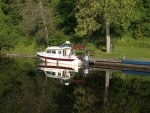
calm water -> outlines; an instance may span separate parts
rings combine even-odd
[[[101,68],[97,68],[91,67],[81,68],[74,66],[67,67],[63,65],[57,66],[53,64],[47,64],[41,63],[37,60],[29,59],[17,59],[1,58],[0,63],[0,113],[150,113],[150,73],[139,72],[133,71],[111,70]]]

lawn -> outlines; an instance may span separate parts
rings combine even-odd
[[[96,52],[94,56],[99,57],[106,57],[119,58],[123,58],[123,54],[125,54],[125,58],[128,59],[139,60],[143,60],[150,61],[150,48],[133,47],[121,46],[115,46],[114,48],[114,52],[108,53],[106,53],[102,51],[97,49],[95,50]]]

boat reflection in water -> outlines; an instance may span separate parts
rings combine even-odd
[[[106,76],[109,75],[110,79],[112,76],[112,72],[116,70],[112,68],[101,67],[93,66],[92,67],[88,65],[82,65],[82,67],[77,66],[79,65],[65,64],[49,63],[42,62],[38,65],[38,69],[42,70],[43,72],[44,70],[45,75],[51,78],[56,78],[60,80],[60,81],[66,85],[69,85],[70,83],[77,82],[83,82],[85,77],[89,75],[90,72],[98,70],[99,71],[104,71],[106,72]],[[123,74],[124,76],[124,73],[133,74],[150,75],[150,72],[142,72],[134,70],[135,71],[131,70],[127,70],[117,69],[118,72],[120,70]],[[107,74],[108,72],[111,74]]]
[[[83,80],[74,80],[73,78],[75,74],[75,73],[79,72],[80,68],[80,67],[76,65],[72,65],[60,64],[59,65],[55,63],[49,63],[41,62],[40,64],[39,62],[38,69],[39,69],[43,71],[44,71],[45,75],[51,78],[56,78],[60,80],[60,81],[66,85],[68,85],[73,82],[83,82]]]

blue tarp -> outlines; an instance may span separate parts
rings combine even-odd
[[[146,61],[142,61],[132,60],[122,60],[122,63],[128,64],[132,64],[143,65],[150,65],[150,62]]]

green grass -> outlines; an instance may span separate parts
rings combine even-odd
[[[24,40],[20,42],[19,42],[11,52],[11,53],[18,54],[25,54],[34,55],[36,51],[36,45],[35,41],[30,42],[30,44],[27,44],[25,40]]]
[[[133,38],[129,36],[123,36],[122,38],[118,39],[116,38],[112,39],[112,43],[114,43],[116,45],[120,45],[123,46],[121,45],[128,46],[142,47],[150,47],[150,39],[145,37],[142,37],[138,39]]]
[[[98,57],[106,57],[119,58],[123,58],[123,54],[125,54],[125,58],[127,59],[142,60],[149,60],[150,62],[150,48],[133,47],[123,46],[114,46],[114,52],[108,53],[103,52],[100,50],[96,49],[96,52],[95,56]]]

